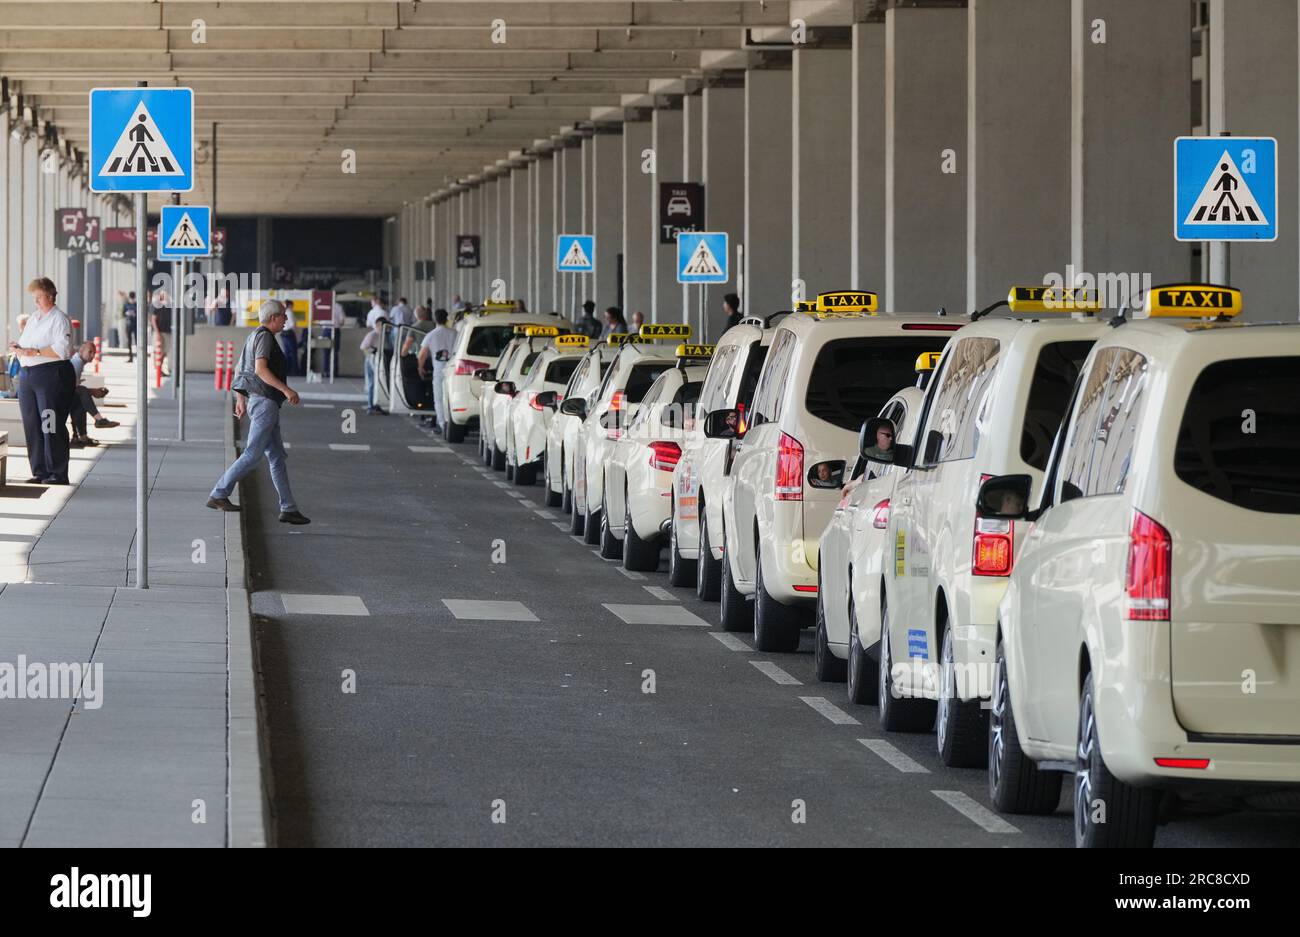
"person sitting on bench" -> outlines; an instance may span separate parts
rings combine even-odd
[[[93,342],[84,342],[70,359],[76,378],[75,397],[70,415],[73,429],[72,437],[69,442],[70,448],[81,448],[99,445],[98,441],[87,435],[87,414],[93,415],[95,428],[110,428],[118,426],[118,422],[103,417],[98,410],[94,401],[107,395],[108,388],[89,388],[81,384],[82,373],[86,364],[93,362],[96,350]]]

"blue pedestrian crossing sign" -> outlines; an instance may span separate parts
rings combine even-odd
[[[211,256],[210,208],[206,206],[164,205],[161,210],[157,251],[159,260],[178,260]]]
[[[187,88],[101,88],[90,91],[90,189],[94,192],[188,192],[193,189],[194,145],[193,91]]]
[[[1272,241],[1277,239],[1277,146],[1275,137],[1181,136],[1175,140],[1175,238],[1180,241]]]
[[[685,284],[718,284],[728,282],[728,236],[726,232],[697,232],[681,231],[677,236],[677,282]]]
[[[557,236],[556,267],[557,272],[590,272],[594,271],[595,240],[593,235],[562,234]]]

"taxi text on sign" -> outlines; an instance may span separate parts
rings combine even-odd
[[[1175,238],[1181,241],[1274,241],[1278,235],[1277,174],[1277,142],[1271,137],[1182,136],[1175,139]]]
[[[101,88],[90,91],[90,190],[96,192],[187,192],[193,190],[194,146],[193,91],[188,88]]]

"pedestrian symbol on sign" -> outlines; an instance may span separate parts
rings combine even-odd
[[[694,276],[718,276],[723,272],[706,241],[701,240],[686,265],[683,274]]]
[[[188,212],[185,212],[182,216],[174,231],[167,241],[165,246],[168,251],[187,249],[202,249],[205,245],[203,240],[197,232]]]
[[[726,232],[695,232],[681,231],[677,237],[677,279],[679,283],[688,284],[726,283],[729,278],[727,265],[728,257],[728,240]]]
[[[1180,241],[1272,241],[1277,239],[1279,218],[1277,140],[1271,137],[1183,136],[1176,138],[1174,153],[1174,237]]]
[[[179,176],[183,175],[170,148],[142,99],[138,104],[100,171],[100,175],[108,177],[145,176]]]
[[[1267,220],[1229,153],[1225,149],[1216,168],[1211,174],[1185,220],[1184,224],[1266,224]]]
[[[590,272],[594,271],[595,240],[593,235],[561,234],[557,235],[556,268],[558,272]]]

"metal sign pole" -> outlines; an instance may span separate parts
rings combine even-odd
[[[136,448],[136,588],[148,589],[148,540],[147,517],[148,425],[147,328],[147,238],[146,195],[138,192],[135,196],[137,327],[136,370],[137,399]]]
[[[177,321],[172,324],[176,334],[176,349],[173,364],[174,386],[176,390],[178,403],[178,440],[185,441],[185,350],[188,304],[186,300],[185,281],[188,275],[189,261],[180,261],[181,276],[177,298]]]

